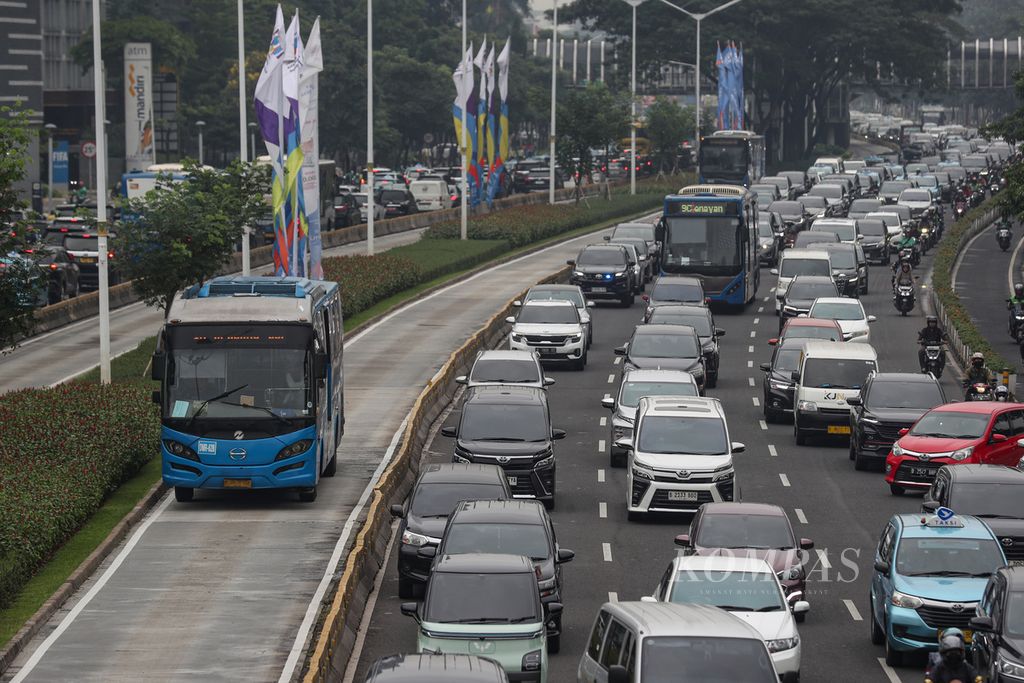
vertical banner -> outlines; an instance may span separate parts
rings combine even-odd
[[[318,124],[318,75],[323,69],[323,63],[319,20],[319,16],[315,21],[304,49],[302,70],[299,83],[299,101],[301,144],[303,154],[302,177],[302,186],[308,230],[309,262],[309,276],[314,279],[323,279],[322,260],[321,213]]]
[[[272,190],[272,200],[274,216],[275,236],[273,255],[275,276],[286,275],[289,265],[289,253],[287,249],[285,203],[286,177],[284,167],[284,114],[287,104],[284,97],[283,80],[283,68],[285,27],[281,7],[277,5],[275,24],[266,59],[254,93],[254,108],[262,139],[264,140],[273,169]]]
[[[55,189],[60,188],[66,191],[69,183],[69,144],[67,140],[57,140],[53,150],[52,166],[53,172],[53,183]]]
[[[303,151],[301,145],[301,124],[298,101],[299,82],[304,56],[304,47],[300,35],[298,14],[297,10],[285,34],[285,53],[283,65],[283,87],[287,113],[284,122],[285,158],[285,207],[288,224],[287,237],[291,258],[288,274],[292,276],[305,276],[306,221],[301,178]]]
[[[142,171],[155,162],[155,154],[152,85],[152,52],[150,43],[126,43],[124,49],[125,127],[125,168],[127,172]]]
[[[720,44],[716,46],[716,58],[715,62],[717,70],[718,96],[718,102],[717,125],[718,130],[723,130],[727,129],[727,118],[726,116],[728,104],[728,75],[722,50]]]

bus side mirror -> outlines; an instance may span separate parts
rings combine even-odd
[[[664,242],[666,229],[665,227],[664,218],[655,225],[655,240],[659,242]]]
[[[161,381],[165,378],[166,352],[158,351],[153,354],[151,361],[151,379],[157,381]]]
[[[314,379],[317,381],[321,381],[325,379],[329,365],[329,358],[327,353],[317,352],[313,356],[313,366]]]

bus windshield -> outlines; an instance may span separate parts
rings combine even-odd
[[[663,268],[667,272],[697,272],[713,275],[726,275],[736,273],[742,265],[742,256],[740,247],[741,223],[733,218],[689,216],[687,217],[667,217],[667,230]]]
[[[728,143],[713,141],[705,139],[700,149],[701,161],[701,173],[704,177],[737,180],[742,180],[746,177],[748,168],[748,155],[745,141],[732,141]]]

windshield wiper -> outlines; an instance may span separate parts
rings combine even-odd
[[[477,441],[488,442],[523,442],[525,439],[518,437],[493,437],[489,438],[474,439]]]
[[[265,412],[279,421],[288,426],[292,425],[286,418],[267,407],[263,406],[227,402],[223,402],[224,404],[238,407],[251,408],[264,411]]]
[[[729,611],[747,611],[745,612],[754,611],[758,611],[748,606],[722,605],[714,605],[717,607],[724,610]]]
[[[191,429],[197,417],[202,413],[203,413],[210,403],[227,397],[228,396],[249,386],[247,383],[226,391],[225,391],[203,401],[191,418],[186,429]]]
[[[760,612],[767,612],[778,611],[782,609],[782,607],[778,605],[769,605],[762,607],[753,611]]]
[[[950,576],[967,577],[990,576],[989,572],[978,574],[965,571],[945,570],[940,571],[927,571],[904,574],[907,576]]]

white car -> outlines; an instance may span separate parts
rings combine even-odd
[[[839,325],[843,333],[844,341],[863,343],[870,343],[870,331],[869,324],[875,322],[876,316],[866,314],[860,301],[856,299],[841,297],[820,297],[815,300],[807,314],[809,318],[828,319],[835,320]]]
[[[935,201],[931,192],[926,188],[910,188],[902,191],[898,199],[897,204],[909,207],[914,217],[920,214],[932,212],[935,206]]]
[[[801,661],[801,645],[794,615],[809,612],[810,604],[802,600],[789,603],[776,575],[765,560],[746,556],[741,549],[736,555],[714,556],[683,556],[674,558],[665,572],[653,596],[647,597],[643,601],[704,605],[718,607],[745,621],[759,633],[766,644],[776,671],[783,683],[799,680]]]
[[[579,370],[583,370],[587,361],[587,349],[586,332],[576,307],[571,301],[557,300],[527,302],[521,307],[517,317],[508,317],[505,321],[513,325],[510,336],[510,349],[535,352],[542,362],[558,361],[569,363]]]
[[[367,202],[367,193],[361,192],[352,194],[356,201],[359,207],[361,220],[365,223],[368,217]],[[381,201],[374,201],[374,220],[381,220],[385,218],[386,212],[386,207]]]
[[[531,287],[525,297],[525,302],[553,300],[563,300],[572,302],[577,308],[582,323],[587,334],[587,342],[588,348],[593,342],[593,327],[590,309],[595,307],[595,302],[587,300],[579,286],[564,284],[545,284]],[[519,308],[524,303],[517,300],[512,304]]]
[[[478,353],[469,374],[456,377],[455,382],[472,387],[488,385],[507,385],[512,384],[543,389],[554,384],[555,380],[544,375],[537,355],[532,352],[495,349],[486,349]]]

